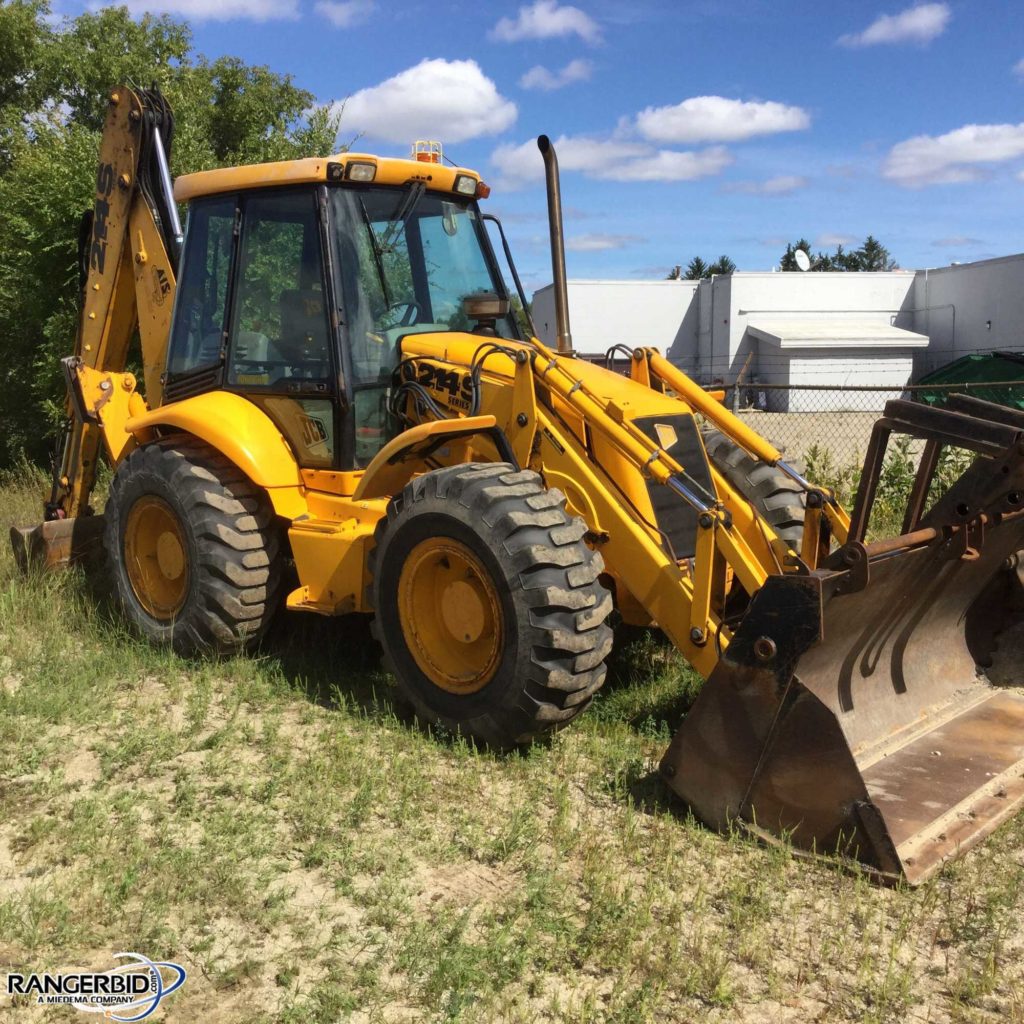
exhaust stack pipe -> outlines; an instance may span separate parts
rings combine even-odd
[[[572,354],[572,341],[569,320],[564,241],[558,163],[554,147],[547,135],[540,135],[536,141],[544,160],[546,183],[557,334],[557,349],[559,353]]]

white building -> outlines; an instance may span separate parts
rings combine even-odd
[[[827,392],[829,408],[835,408],[836,385],[901,388],[915,377],[970,352],[1024,348],[1024,254],[933,270],[874,273],[735,273],[698,282],[569,281],[568,288],[574,348],[585,354],[602,353],[615,344],[655,346],[698,381],[732,383],[737,380],[784,385],[820,385],[823,390],[768,391],[770,404],[778,411],[809,411],[819,408]],[[533,295],[533,318],[542,341],[555,344],[553,289],[549,285]],[[865,410],[864,396],[859,396],[855,408]]]

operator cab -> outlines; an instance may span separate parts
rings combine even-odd
[[[475,199],[488,193],[474,173],[421,160],[388,160],[349,154],[326,161],[312,160],[206,172],[177,179],[175,197],[190,203],[168,354],[164,403],[216,389],[238,392],[259,407],[278,425],[304,468],[353,470],[363,468],[399,428],[388,408],[393,374],[400,361],[400,340],[407,334],[483,330],[507,338],[522,338]],[[482,324],[472,318],[482,292],[497,296],[499,313]]]

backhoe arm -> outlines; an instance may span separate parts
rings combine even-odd
[[[134,91],[122,85],[111,91],[96,175],[96,196],[93,211],[84,218],[80,252],[81,310],[73,355],[61,360],[68,390],[66,426],[44,515],[48,521],[90,515],[89,503],[101,444],[114,465],[136,441],[124,428],[129,417],[161,403],[161,382],[175,289],[175,273],[182,234],[171,192],[167,161],[173,132],[172,113],[158,91]],[[130,344],[137,329],[140,339],[146,401],[138,391],[135,376],[127,371]]]

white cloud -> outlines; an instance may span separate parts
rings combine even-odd
[[[596,252],[620,249],[636,243],[642,240],[638,236],[596,233],[591,233],[567,238],[566,243],[567,250],[577,252]]]
[[[883,166],[883,176],[901,185],[912,187],[977,181],[984,173],[981,165],[1007,161],[1024,155],[1024,123],[993,125],[967,125],[939,136],[920,135],[899,143],[892,147]]]
[[[983,244],[982,240],[967,236],[949,236],[934,240],[930,243],[934,247],[947,248],[960,248],[968,246],[975,246]]]
[[[826,233],[819,236],[814,243],[816,248],[825,249],[834,248],[840,246],[848,246],[856,243],[857,239],[852,236],[835,233]]]
[[[1024,79],[1024,57],[1012,67],[1012,73],[1020,78]]]
[[[919,4],[893,15],[882,15],[861,32],[841,36],[837,42],[845,46],[857,47],[908,42],[927,44],[944,32],[951,18],[950,6],[945,2]]]
[[[601,40],[601,29],[593,19],[579,8],[569,5],[559,6],[556,0],[538,0],[534,4],[520,8],[515,18],[504,17],[496,24],[489,34],[492,39],[505,42],[514,42],[531,39],[548,39],[576,35],[588,43],[595,44]]]
[[[211,3],[207,0],[125,0],[125,5],[132,14],[161,13],[180,15],[196,22],[243,19],[261,22],[273,20],[296,20],[299,16],[298,0],[224,0],[218,3]]]
[[[316,12],[324,17],[338,28],[347,28],[365,21],[372,12],[375,6],[374,0],[319,0],[314,7]]]
[[[713,147],[698,151],[678,151],[660,150],[655,154],[620,164],[612,164],[592,176],[615,181],[675,181],[692,180],[718,174],[734,160],[724,147]]]
[[[578,172],[596,180],[629,181],[682,181],[717,174],[733,160],[723,146],[697,151],[658,150],[646,143],[617,137],[602,138],[561,136],[554,142],[561,170]],[[533,140],[519,145],[501,145],[493,152],[491,161],[499,170],[501,188],[512,189],[543,178],[543,161]]]
[[[545,91],[552,91],[577,82],[589,80],[592,74],[593,67],[590,61],[583,59],[574,59],[563,68],[554,72],[545,67],[538,65],[531,68],[520,78],[519,85],[525,89],[537,89]]]
[[[789,194],[807,186],[809,182],[807,178],[795,175],[781,175],[759,182],[746,181],[731,183],[725,187],[725,191],[747,194],[768,196]]]
[[[739,141],[756,136],[806,129],[810,124],[810,117],[804,109],[772,101],[762,102],[746,102],[718,96],[690,97],[677,105],[645,108],[636,118],[636,127],[642,135],[653,141],[674,144],[682,143]]]
[[[427,59],[371,88],[360,90],[343,102],[334,104],[336,110],[344,110],[345,129],[390,142],[410,142],[417,138],[436,138],[455,143],[504,131],[514,123],[518,112],[515,104],[501,95],[494,83],[473,60]]]

